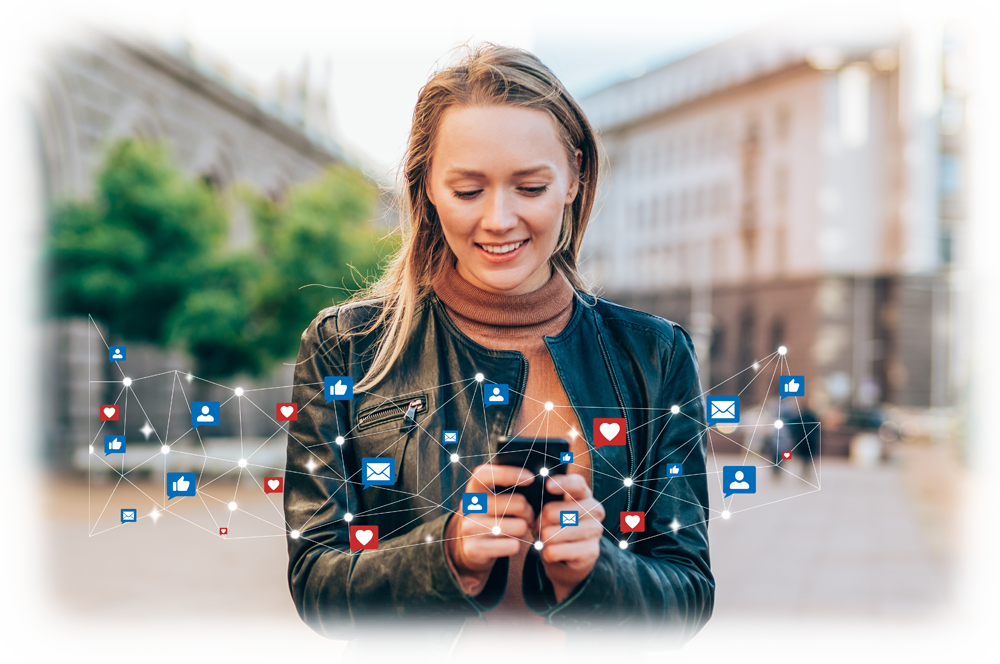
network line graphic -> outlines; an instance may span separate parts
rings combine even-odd
[[[462,439],[475,427],[487,428],[486,409],[500,386],[481,373],[448,385],[426,386],[407,394],[384,395],[373,392],[354,392],[348,377],[327,377],[304,404],[290,402],[292,385],[247,389],[215,383],[176,369],[145,376],[129,376],[126,347],[109,345],[92,318],[92,328],[106,345],[117,380],[88,380],[114,396],[110,403],[89,403],[92,422],[86,453],[92,492],[89,507],[89,537],[120,528],[141,530],[164,518],[178,518],[214,537],[236,540],[276,537],[308,538],[314,519],[327,505],[321,505],[295,530],[286,522],[281,503],[286,478],[306,474],[333,482],[343,494],[347,510],[341,517],[350,527],[350,549],[317,544],[343,555],[373,555],[395,547],[391,540],[417,526],[428,513],[462,513],[453,506],[466,488],[463,482],[438,502],[425,490],[456,464],[470,476],[475,468],[491,461],[503,448],[481,454],[463,452]],[[706,404],[707,423],[694,420],[681,403],[648,414],[644,426],[658,426],[658,436],[668,436],[672,422],[696,423],[696,435],[677,444],[688,453],[680,462],[641,457],[633,467],[651,469],[641,477],[629,477],[604,463],[615,475],[600,471],[587,458],[636,430],[621,431],[617,422],[594,422],[593,438],[586,451],[547,463],[537,474],[546,475],[558,465],[585,466],[625,492],[634,486],[649,491],[653,501],[646,510],[671,491],[671,484],[693,476],[683,470],[684,462],[700,448],[694,443],[704,434],[707,455],[705,476],[714,506],[704,505],[706,520],[695,523],[670,522],[673,533],[719,519],[726,520],[755,509],[819,491],[822,485],[821,426],[804,406],[807,387],[802,376],[792,374],[786,347],[782,347],[696,396]],[[358,416],[352,429],[340,431],[340,417],[334,439],[308,446],[289,431],[292,421],[313,409],[332,408],[335,400],[364,396],[375,401],[374,413],[407,411],[423,445],[437,446],[445,460],[416,494],[396,486],[392,450],[410,434],[399,429],[399,419],[364,430]],[[586,406],[572,408],[535,400],[509,386],[509,393],[542,406],[538,415],[511,437],[538,430],[553,438],[581,436],[578,425],[588,426]],[[383,435],[394,432],[381,452],[348,476],[320,459],[332,452],[346,469],[344,449],[369,436]],[[605,529],[605,535],[624,550],[660,534],[644,534],[644,511],[621,512],[621,530]],[[472,405],[460,427],[437,438],[426,425],[451,401],[470,392]],[[141,394],[153,381],[169,381],[169,404],[162,422],[156,420]],[[757,477],[767,472],[788,477],[797,494],[770,495],[763,484],[758,492]],[[270,434],[264,440],[243,438],[243,421],[251,415],[266,419]],[[228,396],[217,402],[197,402],[191,398],[197,380]],[[400,511],[411,514],[413,518],[384,533],[374,524],[378,517]],[[765,398],[740,412],[740,397],[759,381],[766,382]],[[371,508],[357,502],[373,484],[394,496]],[[113,485],[108,498],[93,503],[94,474],[109,476]],[[308,452],[301,467],[285,467],[283,442]],[[143,418],[143,443],[125,436],[129,416]],[[236,441],[211,433],[220,420],[239,425]],[[421,396],[447,388],[453,394],[432,410]],[[265,500],[237,501],[241,491],[264,496]],[[542,550],[547,538],[521,541]],[[588,512],[577,503],[574,521]],[[371,479],[369,462],[376,462],[377,479]],[[739,450],[740,460],[734,464],[732,450]],[[609,515],[604,524],[618,521],[617,515]],[[441,541],[428,534],[424,543]],[[651,471],[662,464],[663,476]],[[549,500],[575,500],[551,495]],[[691,502],[671,493],[670,499]],[[281,445],[280,459],[272,450]]]

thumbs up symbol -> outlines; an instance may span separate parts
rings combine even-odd
[[[110,442],[110,448],[113,450],[117,450],[121,448],[121,441],[116,438]]]
[[[335,396],[341,396],[345,394],[347,387],[342,381],[338,380],[333,388]]]
[[[190,483],[185,476],[181,476],[178,480],[173,483],[173,490],[177,492],[185,492],[188,490]]]
[[[799,383],[793,379],[786,384],[786,392],[797,392],[799,388]]]

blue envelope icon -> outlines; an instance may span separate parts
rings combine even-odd
[[[372,485],[391,485],[395,483],[395,458],[362,458],[362,466],[363,478],[362,482],[365,487]]]
[[[560,511],[560,523],[561,527],[574,526],[578,526],[579,516],[578,511]]]
[[[453,444],[458,442],[458,431],[443,431],[443,440],[444,444]]]

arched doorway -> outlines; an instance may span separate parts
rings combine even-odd
[[[50,197],[49,167],[38,119],[30,103],[23,96],[15,95],[0,106],[0,457],[23,456],[46,456],[51,453],[53,427],[50,386],[51,374],[48,325],[24,325],[14,310],[13,295],[14,285],[24,273],[45,225],[45,209]]]

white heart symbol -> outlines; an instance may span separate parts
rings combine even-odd
[[[275,490],[279,487],[280,483],[280,481],[276,479],[273,479],[268,481],[268,485],[271,490]]]
[[[355,535],[356,539],[363,545],[367,545],[367,543],[371,540],[373,536],[373,532],[370,530],[356,530]]]
[[[114,416],[116,412],[116,408],[112,407],[107,407],[103,409],[103,411],[106,417],[109,418]]]
[[[284,418],[288,418],[294,412],[294,407],[290,406],[282,406],[280,410]]]
[[[626,515],[625,521],[629,528],[634,528],[638,525],[640,521],[640,517],[637,515]]]
[[[603,436],[609,441],[613,440],[618,434],[620,430],[620,425],[617,423],[611,423],[605,422],[600,425],[600,430]]]

